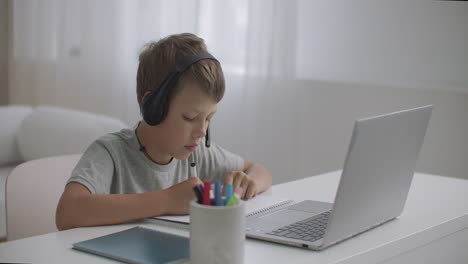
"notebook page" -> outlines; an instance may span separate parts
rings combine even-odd
[[[270,191],[269,193],[265,193],[258,195],[255,197],[246,201],[244,201],[246,206],[246,217],[248,217],[260,213],[266,212],[273,209],[287,205],[291,204],[294,202],[291,200],[272,195]],[[177,223],[188,224],[190,223],[190,218],[188,214],[183,216],[164,216],[152,217],[152,219],[160,220]]]
[[[292,204],[294,202],[291,200],[280,197],[275,196],[271,194],[262,194],[264,195],[259,195],[247,201],[246,202],[246,217],[248,217],[261,213],[267,212],[274,209],[288,205]]]

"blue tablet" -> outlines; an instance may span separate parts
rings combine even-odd
[[[179,260],[188,259],[190,254],[188,238],[172,234],[161,232],[147,228],[141,227],[135,227],[133,228],[73,244],[73,249],[79,250],[127,263],[157,263],[179,262]]]

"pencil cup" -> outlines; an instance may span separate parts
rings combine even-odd
[[[239,201],[237,205],[231,206],[208,206],[200,204],[193,200],[190,205],[190,256],[192,264],[212,264],[216,263],[231,264],[242,264],[244,260],[245,226],[245,206],[243,201]]]

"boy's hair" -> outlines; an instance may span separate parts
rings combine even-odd
[[[141,110],[143,102],[143,97],[147,91],[152,91],[160,86],[169,73],[173,72],[177,63],[184,57],[198,54],[207,50],[204,40],[191,33],[183,33],[169,36],[158,41],[147,43],[139,56],[139,64],[137,74],[137,98]],[[222,99],[225,89],[225,84],[223,72],[221,66],[217,61],[211,60],[201,60],[196,63],[188,67],[186,71],[181,75],[174,87],[170,87],[168,97],[170,101],[182,88],[184,83],[191,81],[197,83],[204,92],[218,102]]]

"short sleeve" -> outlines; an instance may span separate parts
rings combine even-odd
[[[244,160],[238,155],[230,152],[221,147],[214,143],[213,142],[209,148],[205,147],[204,144],[200,144],[200,148],[198,152],[197,162],[199,165],[199,170],[198,175],[202,181],[214,181],[219,180],[223,181],[226,173],[232,171],[239,171],[243,170],[244,164]]]
[[[88,188],[91,193],[96,194],[110,194],[111,186],[114,170],[114,165],[113,160],[109,152],[103,144],[99,143],[99,141],[95,141],[87,149],[73,170],[70,178],[67,183],[73,182],[77,182]]]

